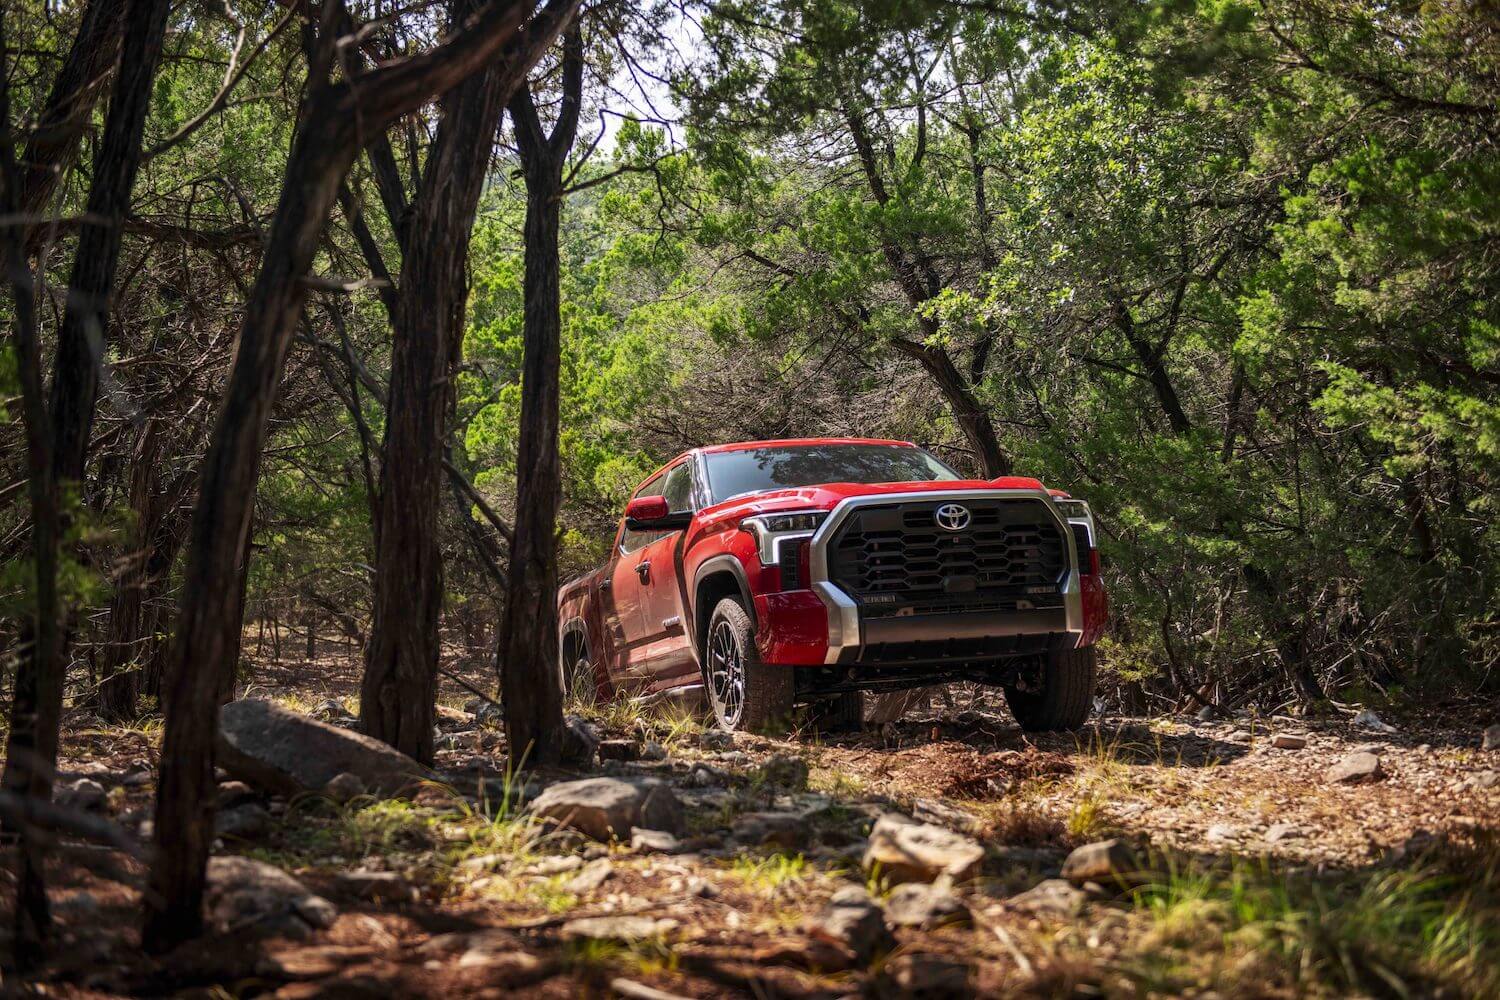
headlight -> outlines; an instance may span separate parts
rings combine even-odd
[[[1054,502],[1064,519],[1071,524],[1082,525],[1086,528],[1089,547],[1094,548],[1097,544],[1097,536],[1094,519],[1089,504],[1084,500],[1070,499],[1055,499]]]
[[[743,519],[740,527],[756,535],[761,564],[767,566],[781,562],[781,548],[784,541],[809,537],[828,516],[828,511],[805,511],[779,514],[759,515]]]

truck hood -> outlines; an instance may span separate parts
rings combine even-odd
[[[1002,477],[992,480],[958,480],[871,484],[865,483],[832,483],[762,492],[725,501],[700,511],[700,516],[715,519],[724,516],[741,517],[795,510],[830,510],[845,498],[878,495],[930,492],[988,490],[1020,490],[1048,492],[1055,496],[1067,496],[1060,491],[1047,491],[1039,480],[1025,477]]]

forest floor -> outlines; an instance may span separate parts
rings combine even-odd
[[[788,739],[710,732],[681,708],[613,705],[584,708],[615,761],[507,781],[501,732],[460,707],[473,696],[445,681],[436,780],[398,798],[277,797],[227,781],[220,796],[238,818],[215,854],[273,865],[302,884],[288,889],[300,919],[262,920],[271,884],[218,906],[214,933],[163,958],[147,959],[137,947],[140,865],[126,856],[78,847],[56,851],[49,875],[60,929],[57,948],[31,980],[0,983],[0,993],[34,987],[52,996],[182,995],[225,996],[676,996],[1257,995],[1484,996],[1500,989],[1500,751],[1481,750],[1481,729],[1500,720],[1493,705],[1452,703],[1417,712],[1386,711],[1381,731],[1348,719],[1100,717],[1079,734],[1024,736],[994,703],[942,708],[861,734],[800,734]],[[60,785],[77,801],[142,836],[154,789],[161,723],[109,728],[78,710],[68,718]],[[524,807],[548,785],[595,775],[660,778],[683,804],[679,837],[647,836],[606,844],[548,825]],[[327,716],[356,705],[358,663],[331,656],[312,664],[257,664],[247,695]],[[875,824],[888,812],[914,819],[915,872],[865,861]],[[1339,763],[1374,780],[1340,783],[1328,771]],[[1117,845],[1088,852],[1091,872],[1069,851],[1113,838]],[[488,686],[485,670],[452,665],[477,686]],[[15,896],[7,855],[0,912]]]

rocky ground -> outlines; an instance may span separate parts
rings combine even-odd
[[[495,709],[457,687],[445,691],[436,768],[429,774],[353,733],[348,686],[325,674],[316,683],[264,685],[225,710],[219,818],[222,845],[211,867],[210,936],[167,957],[148,960],[137,949],[140,863],[123,852],[60,844],[52,872],[62,943],[32,983],[51,995],[608,996],[1328,995],[1486,995],[1500,985],[1500,731],[1485,749],[1486,706],[1444,705],[1429,718],[1392,712],[1332,718],[1100,718],[1079,734],[1025,737],[998,706],[946,707],[859,734],[801,733],[787,740],[709,730],[678,707],[574,706],[568,769],[507,778]],[[107,729],[80,712],[70,717],[59,801],[146,837],[160,725]],[[8,863],[0,902],[12,897]]]

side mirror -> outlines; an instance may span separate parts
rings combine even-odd
[[[688,526],[692,518],[692,513],[687,511],[672,513],[665,497],[657,495],[637,497],[628,502],[625,512],[625,525],[628,530],[639,531],[679,530]]]

